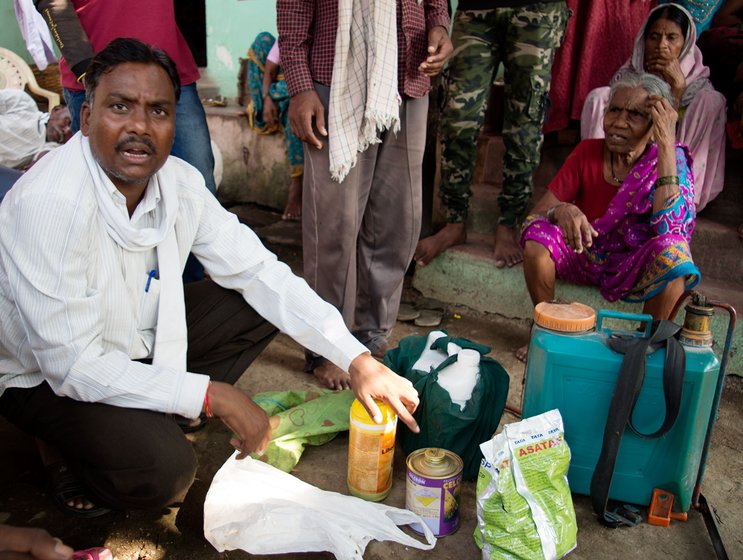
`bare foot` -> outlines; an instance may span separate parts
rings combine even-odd
[[[463,223],[447,223],[444,227],[435,234],[418,241],[414,255],[414,260],[418,266],[425,266],[445,250],[452,246],[465,243],[467,235],[466,232],[466,225]]]
[[[518,360],[524,363],[527,361],[528,352],[529,344],[525,344],[525,345],[515,350],[515,355]]]
[[[289,221],[298,221],[301,219],[302,203],[302,174],[296,177],[292,177],[291,183],[289,189],[287,202],[282,216],[282,220]]]
[[[501,268],[505,266],[511,267],[523,261],[523,256],[522,251],[518,243],[519,228],[509,228],[499,224],[496,229],[495,238],[495,246],[494,255],[496,267]]]
[[[350,375],[332,363],[325,360],[312,371],[315,376],[322,384],[331,389],[338,390],[349,389],[351,388]]]

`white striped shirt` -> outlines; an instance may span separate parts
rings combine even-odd
[[[208,380],[205,375],[149,365],[134,360],[151,356],[157,319],[158,281],[153,279],[145,292],[149,271],[157,266],[156,251],[130,252],[123,249],[106,233],[87,167],[82,171],[80,142],[76,137],[35,164],[13,187],[0,206],[0,395],[7,387],[33,387],[46,380],[57,395],[133,408],[141,408],[195,417],[201,410]],[[193,251],[214,281],[226,288],[238,290],[258,313],[304,346],[324,356],[344,370],[365,348],[350,334],[337,310],[323,300],[262,245],[258,237],[218,203],[205,187],[202,177],[193,167],[171,156],[164,165],[174,167],[180,204],[175,228],[181,264]],[[139,228],[152,227],[160,210],[159,192],[149,187],[130,220]],[[113,199],[126,212],[125,198],[117,191]]]
[[[0,165],[13,168],[22,166],[31,162],[36,155],[46,146],[46,124],[48,120],[48,114],[41,112],[32,98],[24,90],[10,89],[0,89]]]

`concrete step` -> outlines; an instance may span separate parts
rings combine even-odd
[[[453,304],[462,304],[477,310],[487,312],[522,321],[525,326],[529,324],[533,314],[533,308],[526,287],[521,266],[500,269],[496,268],[492,257],[493,249],[491,236],[472,234],[466,244],[451,248],[425,267],[417,267],[413,282],[414,287],[425,295]],[[579,301],[598,309],[609,309],[636,313],[641,311],[641,304],[629,304],[622,302],[610,303],[604,300],[596,288],[558,282],[555,297],[568,301]],[[739,278],[735,282],[709,278],[704,278],[697,290],[713,300],[726,303],[743,311],[743,292]],[[743,324],[739,323],[735,331],[727,373],[743,374]],[[728,322],[727,313],[715,315],[712,322],[712,331],[718,357],[724,344]],[[682,321],[683,312],[677,320]]]

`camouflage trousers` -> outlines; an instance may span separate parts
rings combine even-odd
[[[539,163],[543,137],[542,128],[549,102],[548,95],[555,52],[561,43],[570,12],[564,2],[544,2],[521,7],[457,11],[454,19],[452,40],[455,50],[448,67],[446,83],[446,99],[441,122],[442,153],[441,194],[449,222],[462,222],[466,219],[471,193],[470,187],[476,156],[477,139],[483,124],[487,100],[500,63],[504,64],[504,114],[503,137],[505,152],[503,167],[503,187],[498,199],[500,211],[499,223],[508,227],[517,227],[524,215],[533,189],[532,176]]]

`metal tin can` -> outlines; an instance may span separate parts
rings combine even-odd
[[[452,452],[439,448],[424,448],[412,452],[407,459],[406,508],[420,516],[436,537],[450,535],[458,529],[460,522],[459,512],[460,506],[460,488],[462,479],[463,461],[459,456]],[[422,533],[423,528],[415,524],[410,527],[417,532]]]

